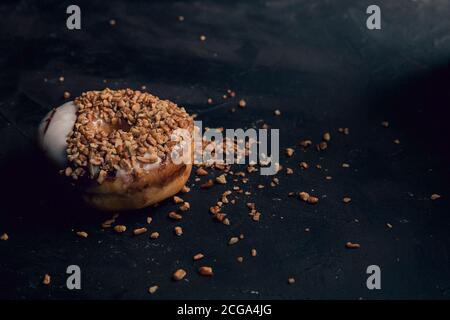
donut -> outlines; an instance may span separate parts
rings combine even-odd
[[[49,112],[40,123],[38,137],[39,143],[45,155],[59,168],[59,172],[81,191],[83,199],[93,207],[104,210],[126,210],[143,208],[161,201],[177,193],[185,186],[192,169],[194,120],[183,108],[170,101],[161,99],[149,93],[130,89],[112,90],[107,88],[101,91],[89,91]]]

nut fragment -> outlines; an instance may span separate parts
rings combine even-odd
[[[231,245],[233,245],[239,242],[239,238],[237,237],[231,237],[229,240],[228,244]]]
[[[351,249],[355,249],[360,248],[360,244],[356,243],[348,242],[346,244],[346,248]]]
[[[3,233],[0,237],[0,240],[2,241],[6,241],[10,238],[9,237],[7,233]]]
[[[246,101],[242,99],[241,99],[238,104],[240,108],[245,108],[246,106]]]
[[[383,121],[382,120],[381,125],[386,128],[389,127],[389,122],[387,121]]]
[[[309,165],[305,162],[303,161],[299,163],[300,168],[305,170],[309,168]]]
[[[174,196],[173,199],[174,203],[177,204],[184,202],[185,201],[181,198],[177,196]]]
[[[302,147],[306,148],[312,144],[312,141],[310,140],[303,140],[299,143]]]
[[[179,214],[173,211],[171,213],[170,211],[168,215],[169,217],[170,218],[174,220],[181,220],[182,218],[183,217]]]
[[[117,226],[113,226],[115,227],[113,228],[115,232],[120,233],[121,233],[125,232],[127,228],[126,227],[125,225],[115,225]]]
[[[252,250],[251,248],[251,255],[252,257],[256,257],[257,255],[257,250],[253,248]]]
[[[208,174],[208,172],[202,167],[201,167],[197,169],[196,174],[199,176],[204,176]]]
[[[432,200],[436,200],[442,197],[440,196],[442,195],[436,194],[432,194],[430,198]]]
[[[176,226],[174,229],[174,231],[177,236],[181,236],[183,234],[183,230],[180,226]]]
[[[185,186],[182,187],[181,192],[186,193],[190,192],[190,188],[185,185]]]
[[[291,277],[289,278],[288,279],[288,284],[294,284],[295,282],[295,278]]]
[[[310,196],[309,193],[305,192],[301,192],[300,191],[299,196],[301,200],[306,202],[306,200],[307,202]]]
[[[133,234],[136,235],[140,235],[147,232],[147,228],[143,227],[141,228],[137,228],[133,230]]]
[[[237,261],[240,263],[242,263],[244,259],[244,257],[240,256],[238,258],[237,256]]]
[[[190,208],[190,203],[188,202],[183,202],[183,203],[179,208],[180,210],[184,212],[189,210]]]
[[[76,232],[77,236],[84,238],[87,238],[88,237],[88,233],[84,231],[80,231]]]
[[[159,232],[152,232],[150,236],[151,239],[158,239],[160,235]]]
[[[295,150],[292,148],[286,148],[286,155],[289,157],[291,157],[294,153]]]
[[[196,261],[201,259],[205,257],[204,256],[202,253],[197,253],[199,254],[194,255],[193,260]]]
[[[206,41],[206,36],[205,35],[201,35],[200,38],[201,41]]]
[[[349,197],[345,197],[341,200],[346,204],[351,202],[351,198]]]
[[[205,189],[211,188],[214,184],[214,181],[211,179],[209,179],[209,180],[201,185],[200,184],[200,188]]]
[[[213,276],[213,271],[212,267],[206,266],[201,266],[198,270],[200,274],[200,275],[205,276]]]
[[[173,280],[178,281],[182,280],[186,275],[188,273],[183,269],[179,269],[175,271],[172,276]]]
[[[217,177],[216,178],[216,182],[218,182],[220,184],[225,184],[227,183],[225,175],[221,174],[223,175],[221,175]]]
[[[66,91],[65,91],[63,95],[64,99],[69,99],[71,96],[70,92]]]
[[[274,115],[279,116],[281,115],[281,111],[277,109],[277,110],[274,111]]]
[[[42,284],[47,285],[49,285],[51,282],[51,278],[49,274],[45,274],[42,281]]]
[[[328,142],[329,141],[331,140],[331,136],[329,132],[327,132],[323,134],[323,140]]]
[[[151,294],[153,294],[160,288],[156,285],[149,287],[148,292]]]
[[[318,198],[314,196],[310,196],[307,201],[309,204],[317,204],[319,200]]]

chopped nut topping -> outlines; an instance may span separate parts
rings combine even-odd
[[[2,241],[6,241],[10,238],[9,237],[7,233],[3,233],[0,237],[0,240]]]
[[[345,197],[341,200],[346,204],[351,202],[351,198],[349,197]]]
[[[149,287],[148,292],[151,294],[153,294],[160,288],[156,285]]]
[[[244,257],[240,256],[238,258],[237,256],[237,261],[240,263],[242,263],[244,259]]]
[[[231,237],[229,240],[228,244],[231,245],[233,245],[237,243],[238,241],[239,243],[239,238],[237,237]]]
[[[291,277],[289,278],[288,279],[288,284],[294,284],[296,282],[295,278]]]
[[[351,249],[355,249],[360,248],[360,244],[356,243],[348,242],[346,244],[346,248]]]
[[[205,276],[213,276],[213,271],[212,267],[207,266],[203,266],[198,269],[198,270],[200,274],[200,275]]]
[[[442,197],[440,196],[442,195],[436,194],[432,194],[430,198],[432,200],[436,200]]]
[[[312,141],[310,140],[303,140],[299,143],[302,147],[306,148],[310,146],[311,144],[312,146]]]
[[[49,285],[51,282],[51,278],[49,274],[45,274],[42,281],[42,284],[47,285]]]
[[[205,189],[211,188],[214,184],[214,181],[211,179],[209,179],[209,180],[201,185],[200,184],[200,188]]]
[[[152,232],[150,236],[151,239],[158,239],[160,235],[159,232]]]
[[[294,153],[295,150],[292,148],[286,148],[286,154],[288,157],[292,157]]]
[[[179,208],[180,211],[184,212],[189,210],[190,208],[190,203],[188,202],[184,202]]]
[[[306,202],[306,200],[307,202],[310,196],[307,192],[301,192],[300,191],[299,196],[301,200]]]
[[[293,169],[289,168],[286,168],[286,174],[288,175],[292,175],[294,173]]]
[[[240,100],[238,105],[240,106],[238,107],[245,108],[246,106],[246,101],[242,99]]]
[[[186,193],[190,192],[190,188],[186,186],[183,186],[183,188],[181,190],[182,193]]]
[[[208,174],[208,172],[203,168],[201,167],[197,169],[196,174],[199,176],[204,176]]]
[[[170,218],[174,220],[181,220],[182,218],[183,217],[179,214],[173,211],[171,213],[170,211],[168,215],[169,217]]]
[[[216,178],[216,182],[220,184],[225,184],[227,183],[225,175],[221,174],[223,175],[221,175],[217,177]]]
[[[398,139],[396,139],[392,142],[394,142],[394,144],[400,144],[400,140]]]
[[[136,235],[140,235],[147,232],[147,228],[143,227],[142,228],[138,228],[133,230],[133,234]]]
[[[121,225],[115,225],[117,226],[113,226],[115,227],[113,228],[115,232],[120,233],[121,233],[125,232],[127,228],[125,227],[127,226]]]
[[[327,132],[323,134],[323,140],[328,142],[329,141],[331,140],[331,136],[329,132]]]
[[[206,41],[206,36],[205,35],[201,35],[200,38],[201,41]]]
[[[176,226],[174,229],[174,231],[177,236],[181,236],[183,234],[183,230],[180,226]]]
[[[274,111],[274,115],[279,116],[281,115],[281,111],[277,109],[277,110]]]
[[[87,238],[88,237],[88,233],[84,231],[80,231],[76,232],[77,236],[84,238]]]
[[[305,170],[306,169],[310,168],[309,167],[309,165],[305,162],[303,161],[299,163],[300,168]]]
[[[389,122],[387,121],[383,121],[382,120],[381,125],[386,128],[389,127]]]
[[[186,275],[187,274],[185,270],[181,269],[179,269],[175,271],[172,277],[175,281],[179,281],[183,279]]]
[[[197,253],[199,254],[194,255],[193,260],[196,261],[201,259],[205,257],[204,256],[202,253]]]
[[[351,166],[347,163],[342,163],[342,167],[344,168],[348,168]]]
[[[256,249],[252,248],[254,249],[251,249],[251,256],[253,257],[257,256],[257,252]]]
[[[151,217],[147,217],[146,222],[148,223],[146,224],[151,224],[152,220],[152,218]]]
[[[71,96],[70,92],[66,91],[63,93],[63,94],[64,99],[69,99]]]
[[[169,101],[160,99],[148,93],[129,89],[117,90],[106,89],[102,91],[89,91],[76,98],[74,102],[78,109],[74,128],[67,140],[67,158],[70,165],[64,170],[64,174],[75,179],[85,175],[101,184],[107,179],[110,174],[114,176],[118,170],[122,170],[137,177],[146,169],[146,165],[165,159],[169,156],[172,148],[177,144],[170,140],[174,130],[192,128],[193,120],[184,109]]]

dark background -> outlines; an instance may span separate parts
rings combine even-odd
[[[415,299],[448,298],[450,287],[449,133],[450,77],[450,4],[447,0],[387,1],[342,1],[270,0],[245,2],[223,1],[167,2],[103,1],[77,2],[82,11],[82,30],[70,31],[65,27],[67,1],[2,1],[0,8],[0,179],[1,188],[0,233],[7,232],[11,239],[0,242],[0,298],[180,299],[245,298],[249,299],[342,298],[348,299],[411,298]],[[198,114],[205,125],[230,128],[260,126],[263,122],[280,129],[281,148],[295,146],[295,156],[288,159],[282,154],[281,164],[296,169],[292,177],[279,173],[280,187],[269,187],[270,178],[254,173],[244,189],[252,192],[251,196],[240,195],[236,205],[226,207],[233,224],[229,227],[213,222],[207,210],[231,184],[201,191],[191,176],[192,191],[183,197],[192,207],[181,222],[185,234],[178,238],[173,234],[174,222],[167,220],[167,213],[176,206],[167,200],[158,207],[121,214],[118,221],[131,229],[145,225],[148,214],[154,218],[148,230],[161,232],[159,240],[150,240],[148,234],[137,237],[101,229],[100,223],[112,215],[86,208],[77,197],[61,186],[40,156],[35,143],[36,126],[48,110],[63,103],[62,93],[68,89],[74,97],[87,90],[130,87],[138,90],[142,85],[158,96],[169,99]],[[299,140],[308,138],[318,142],[326,130],[333,136],[328,149],[319,153],[312,148],[304,152],[297,145]],[[382,30],[371,31],[366,28],[366,7],[372,3],[382,7]],[[66,269],[69,264],[78,264],[82,271],[82,291],[66,290]],[[382,271],[382,290],[370,291],[365,287],[367,265],[378,264]],[[286,195],[291,191],[307,191],[321,197],[318,205],[310,206]],[[253,200],[263,214],[260,223],[251,222],[244,204]],[[216,274],[211,278],[200,277],[195,270],[204,264],[213,266]],[[189,271],[185,281],[173,283],[171,275],[179,266]],[[244,233],[245,239],[233,247],[227,245],[228,237]],[[323,168],[300,171],[297,164],[303,160]],[[240,98],[246,99],[248,108],[230,112]],[[236,91],[238,98],[225,100],[220,97],[229,89]],[[362,244],[358,251],[344,248],[347,240]],[[40,284],[46,272],[53,277],[49,288]],[[202,251],[207,258],[194,264],[191,256]],[[147,288],[155,283],[161,287],[155,295],[148,295]],[[337,133],[337,127],[350,127],[350,136]],[[88,239],[78,238],[73,231],[88,231]],[[431,193],[442,194],[442,199],[430,201]],[[341,202],[343,195],[353,199],[347,206]],[[258,257],[249,257],[250,248],[257,248]],[[296,277],[295,285],[287,285],[287,277]],[[246,257],[243,264],[235,262],[238,255]],[[388,129],[379,124],[385,119],[391,123]],[[215,99],[213,107],[206,104],[208,97]],[[281,117],[273,116],[274,109],[281,109]],[[352,165],[347,169],[340,167],[344,161]],[[199,40],[201,33],[207,36],[205,43]],[[255,188],[260,183],[267,185],[264,190]],[[57,82],[60,75],[65,77],[64,83]]]

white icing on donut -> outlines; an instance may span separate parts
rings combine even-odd
[[[63,169],[67,164],[67,156],[66,152],[67,144],[67,139],[74,126],[77,117],[76,113],[77,111],[77,107],[72,100],[49,112],[40,123],[38,131],[38,140],[45,154],[57,165]]]

